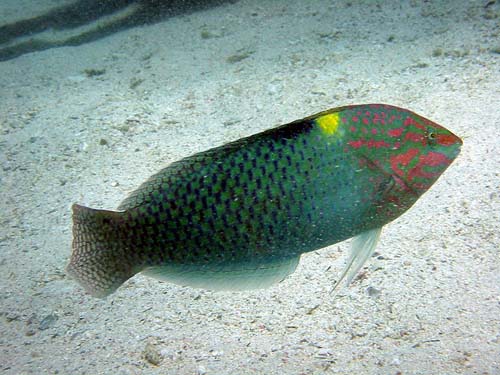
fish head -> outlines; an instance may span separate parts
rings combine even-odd
[[[406,110],[397,109],[400,115],[386,129],[386,138],[391,146],[384,159],[384,169],[394,177],[395,181],[400,183],[402,189],[407,189],[418,196],[422,194],[432,186],[440,176],[451,164],[461,151],[462,140],[446,128],[413,112]]]
[[[346,138],[346,152],[353,151],[364,163],[382,171],[384,175],[391,176],[401,194],[407,193],[416,197],[422,195],[441,175],[459,154],[462,143],[460,138],[444,127],[411,111],[393,106],[381,104],[364,105],[345,107],[339,113],[344,126]]]
[[[372,198],[377,211],[374,218],[379,218],[382,224],[397,217],[413,205],[420,196],[431,187],[459,154],[462,143],[461,139],[446,128],[411,111],[393,106],[381,104],[369,104],[344,107],[336,112],[319,118],[318,124],[328,130],[334,128],[333,137],[341,137],[345,153],[353,156],[358,163],[357,172],[370,176],[371,185],[375,194]],[[324,121],[327,117],[338,118],[338,122]],[[339,124],[335,129],[331,124]]]
[[[381,180],[390,175],[399,189],[401,194],[408,193],[417,197],[423,194],[439,177],[450,165],[459,153],[462,145],[462,140],[446,128],[409,110],[385,104],[365,104],[342,107],[318,114],[314,120],[321,132],[328,139],[338,139],[340,144],[344,145],[344,152],[355,157],[360,163],[360,171],[367,167],[378,173]]]

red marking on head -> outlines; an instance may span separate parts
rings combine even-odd
[[[387,148],[391,146],[391,145],[386,142],[382,140],[378,141],[375,141],[374,143],[374,147],[379,148],[383,148],[381,147]]]
[[[394,173],[399,176],[402,177],[404,176],[404,172],[401,168],[400,170],[400,165],[403,166],[407,166],[412,160],[415,156],[419,154],[420,150],[416,148],[411,148],[413,149],[409,149],[406,153],[394,155],[391,156],[390,159],[391,168]]]
[[[407,180],[410,182],[416,177],[427,179],[431,178],[437,175],[439,175],[439,172],[427,172],[423,170],[423,166],[421,165],[417,165],[417,166],[411,169],[408,173]]]
[[[409,117],[407,117],[404,122],[404,126],[409,126],[415,124],[415,120],[414,122],[413,118]]]
[[[366,125],[368,125],[370,121],[369,120],[367,117],[363,117],[362,122]]]
[[[424,168],[427,167],[431,167],[446,166],[450,164],[452,160],[451,160],[444,155],[440,153],[436,152],[430,152],[426,154],[420,155],[417,165],[408,172],[407,180],[411,182],[414,178],[433,179],[438,176],[439,176],[442,170],[432,171],[425,171]],[[429,186],[424,184],[420,184],[418,188],[428,188]]]
[[[353,122],[357,123],[359,121],[359,117],[357,116],[353,116],[352,119]]]
[[[387,148],[392,146],[386,142],[382,140],[377,141],[372,139],[368,140],[368,141],[361,139],[362,140],[350,141],[347,143],[352,147],[357,149],[363,146],[365,146],[369,148]]]
[[[352,147],[356,149],[360,148],[363,144],[363,140],[359,140],[355,141],[349,141],[348,144]]]
[[[400,137],[402,134],[404,129],[402,128],[398,128],[394,129],[388,130],[387,134],[392,137]]]
[[[371,131],[372,134],[375,135],[378,133],[378,132],[376,128],[372,128]]]
[[[424,125],[419,122],[415,120],[411,117],[407,117],[404,122],[405,127],[406,126],[410,126],[410,125],[417,128],[418,129],[423,130],[425,131],[429,125],[434,126],[438,125],[431,122],[430,122],[426,125]]]
[[[442,134],[438,134],[436,137],[436,140],[438,144],[442,145],[447,146],[455,144],[462,144],[462,141],[458,137],[453,134],[446,135]]]
[[[347,123],[347,118],[343,117],[342,116],[342,121],[343,123]]]
[[[406,132],[405,140],[410,141],[417,143],[421,143],[425,144],[425,139],[423,134],[408,132],[407,134]]]
[[[351,126],[350,128],[351,132],[355,132],[356,131],[356,127],[355,126]]]
[[[421,155],[419,158],[419,164],[422,163],[422,164],[427,166],[434,167],[441,165],[449,165],[452,161],[442,153],[430,151],[426,154]]]

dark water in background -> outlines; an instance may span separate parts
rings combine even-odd
[[[68,46],[76,46],[93,41],[130,28],[152,24],[163,21],[171,17],[177,16],[235,1],[236,0],[209,0],[205,1],[183,0],[113,0],[106,1],[97,0],[80,0],[66,5],[50,7],[46,12],[34,17],[20,20],[0,26],[0,49],[0,61],[11,59],[27,53],[45,50],[50,48]],[[65,32],[69,35],[57,41],[44,40],[37,35],[48,30]],[[71,33],[71,30],[88,25],[89,29],[82,32]],[[116,17],[107,23],[106,18]],[[19,41],[16,39],[28,39]]]

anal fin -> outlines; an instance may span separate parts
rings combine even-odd
[[[225,262],[218,264],[186,264],[182,265],[168,264],[150,267],[141,272],[148,276],[167,281],[180,285],[219,291],[239,291],[266,288],[281,281],[295,270],[299,262],[300,256],[294,256],[292,257],[280,257],[272,259],[249,260],[241,262]]]

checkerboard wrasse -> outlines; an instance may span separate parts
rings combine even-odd
[[[349,283],[373,252],[383,226],[401,215],[433,184],[458,155],[462,144],[461,139],[445,128],[409,110],[382,104],[346,106],[328,110],[186,158],[173,163],[151,177],[121,203],[116,211],[94,209],[75,204],[73,208],[73,234],[72,255],[66,271],[93,296],[104,297],[112,293],[127,280],[139,272],[178,284],[215,290],[241,290],[267,287],[282,280],[294,271],[302,254],[354,237],[347,264],[336,285],[344,279]]]

